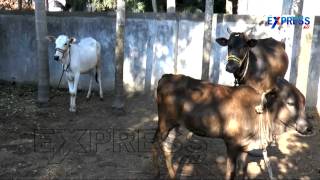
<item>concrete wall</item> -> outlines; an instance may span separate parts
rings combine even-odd
[[[15,15],[0,15],[0,43],[1,47],[0,52],[1,59],[0,74],[1,79],[8,80],[15,80],[19,82],[26,82],[31,83],[36,82],[37,78],[37,74],[36,47],[34,17],[32,14]],[[102,16],[82,17],[71,16],[67,17],[59,16],[50,16],[48,19],[48,34],[56,36],[60,34],[65,34],[76,37],[78,40],[82,37],[91,36],[99,41],[102,46],[103,68],[104,86],[108,89],[113,88],[114,74],[114,50],[115,42],[114,38],[115,30],[115,19],[111,17],[106,18]],[[48,57],[50,69],[50,80],[52,85],[56,85],[59,80],[61,72],[61,65],[53,61],[54,43],[49,44],[49,53]],[[83,76],[84,81],[81,81],[80,88],[81,88],[88,83],[81,83],[89,79]],[[62,85],[66,85],[65,80]]]
[[[197,78],[201,77],[203,33],[203,15],[191,15],[187,16],[171,14],[137,14],[128,16],[125,29],[124,83],[127,90],[132,91],[152,90],[162,74],[175,72],[185,74]],[[312,25],[309,30],[302,29],[301,40],[296,41],[295,26],[285,26],[281,30],[273,29],[263,23],[259,25],[260,21],[266,21],[266,17],[262,16],[230,15],[214,15],[213,24],[212,38],[223,37],[228,37],[227,27],[234,31],[250,31],[250,36],[257,38],[273,37],[279,40],[286,40],[286,50],[290,59],[296,59],[286,74],[286,78],[296,82],[297,87],[306,95],[308,106],[320,106],[319,82],[320,56],[319,44],[320,26],[320,17],[312,17]],[[36,46],[34,24],[34,15],[28,14],[0,13],[0,79],[4,80],[33,83],[37,82],[37,63],[35,57]],[[78,38],[89,36],[96,38],[102,45],[103,73],[103,85],[106,90],[112,90],[114,84],[115,15],[99,14],[74,13],[70,14],[56,13],[50,13],[48,17],[48,29],[50,35],[66,34]],[[210,65],[210,81],[217,83],[232,85],[234,80],[233,76],[225,71],[226,48],[220,47],[217,43],[213,42]],[[61,66],[53,60],[54,45],[50,43],[48,59],[50,63],[50,82],[53,86],[57,85],[61,71]],[[80,88],[87,88],[88,76],[81,76]],[[294,45],[300,43],[301,49]],[[61,85],[67,86],[64,80]]]

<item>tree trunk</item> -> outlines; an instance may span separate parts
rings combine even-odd
[[[203,46],[203,51],[202,70],[202,74],[201,79],[204,80],[209,80],[209,71],[210,57],[212,44],[211,40],[212,28],[213,8],[213,0],[206,0],[205,15],[204,29]]]
[[[152,4],[153,12],[156,13],[157,13],[157,5],[156,0],[152,0]]]
[[[18,10],[22,10],[22,0],[18,0]]]
[[[292,56],[291,60],[290,73],[289,82],[295,85],[296,85],[297,81],[298,69],[299,60],[299,56],[301,48],[301,44],[302,26],[300,26],[296,25],[295,27],[294,25],[294,35],[292,49]],[[303,11],[303,0],[294,0],[296,1],[291,1],[291,7],[289,6],[290,10],[289,8],[285,13],[289,13],[290,15],[301,16]]]
[[[176,9],[175,11],[176,7],[175,0],[167,0],[167,13],[175,13]]]
[[[124,40],[125,20],[125,1],[123,0],[117,0],[117,6],[116,27],[116,38],[115,59],[116,64],[115,73],[115,100],[113,103],[112,107],[118,111],[123,112],[124,110],[124,99],[123,78],[123,73],[124,53]]]
[[[48,0],[45,0],[45,10],[48,11],[49,11],[49,4]]]
[[[238,14],[238,0],[232,0],[232,14]]]
[[[42,0],[35,0],[35,24],[36,34],[37,50],[38,72],[38,98],[37,98],[39,105],[47,105],[49,98],[49,75],[48,54],[48,43],[45,37],[47,36],[47,24],[45,6],[45,2]]]

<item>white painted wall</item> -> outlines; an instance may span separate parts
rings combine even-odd
[[[319,16],[320,14],[320,1],[318,0],[304,0],[303,15],[310,16]]]
[[[283,0],[239,0],[238,7],[238,14],[243,15],[281,15],[282,10],[282,6]]]

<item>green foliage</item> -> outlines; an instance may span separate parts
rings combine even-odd
[[[142,1],[144,0],[127,0],[126,3],[126,8],[128,11],[136,13],[145,12],[145,8],[146,8],[145,2]]]
[[[91,3],[95,10],[98,11],[102,11],[115,10],[116,8],[116,0],[91,0]],[[141,12],[145,12],[146,10],[146,1],[148,0],[126,0],[126,10],[130,12],[138,13]]]
[[[96,10],[97,11],[115,10],[116,8],[116,0],[91,0],[92,5]]]

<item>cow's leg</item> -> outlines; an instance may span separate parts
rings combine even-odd
[[[232,147],[227,145],[227,159],[226,170],[226,174],[225,179],[227,180],[231,180],[235,179],[236,174],[236,170],[237,160],[239,154],[238,149]]]
[[[68,86],[70,97],[70,104],[69,111],[72,112],[74,111],[72,111],[73,103],[73,98],[72,93],[74,85],[74,81],[72,81],[68,79],[67,82],[68,82]]]
[[[71,81],[67,79],[69,91],[70,94],[74,86],[74,81],[73,80]]]
[[[76,95],[71,93],[70,96],[70,106],[69,111],[72,112],[76,112],[75,100],[76,96]]]
[[[169,175],[170,179],[175,179],[176,173],[175,175],[175,171],[173,167],[172,158],[173,157],[172,150],[172,146],[176,137],[176,130],[174,129],[172,129],[167,132],[169,133],[166,133],[167,136],[162,143],[162,149],[164,154],[165,160]]]
[[[88,91],[86,98],[89,99],[90,99],[91,95],[92,86],[92,82],[94,77],[94,73],[92,70],[90,73],[90,79]]]
[[[248,167],[247,159],[248,153],[246,152],[242,152],[240,155],[239,171],[239,176],[240,174],[241,179],[245,179],[247,174],[247,165]]]
[[[70,104],[70,108],[69,111],[72,112],[76,112],[76,100],[77,88],[79,80],[80,74],[80,72],[76,72],[78,73],[75,73],[74,78],[73,87],[70,92],[71,98]]]
[[[273,176],[272,167],[271,167],[269,159],[267,154],[267,150],[265,148],[263,151],[263,156],[265,164],[267,168],[268,173],[270,180],[275,180],[275,177]]]
[[[158,129],[157,129],[154,137],[152,149],[153,155],[153,160],[156,170],[156,175],[158,178],[160,174],[159,165],[159,157],[158,155],[160,147],[163,153],[170,178],[173,179],[175,178],[175,172],[173,168],[172,161],[172,154],[171,149],[174,138],[169,139],[170,142],[167,141],[168,136],[171,129],[172,130],[175,126],[171,123],[170,122],[172,121],[166,121],[168,120],[166,111],[165,113],[164,110],[164,106],[158,104],[158,114],[159,118],[158,125]]]
[[[172,161],[172,144],[174,139],[170,139],[168,143],[167,138],[170,131],[171,130],[166,127],[162,126],[158,126],[158,130],[157,128],[154,138],[154,141],[152,147],[153,158],[153,162],[155,169],[156,173],[156,177],[160,177],[160,171],[159,152],[159,148],[161,148],[162,152],[163,152],[166,164],[170,178],[170,179],[174,179],[175,177],[175,172],[173,168]],[[158,123],[161,124],[163,123]]]
[[[97,67],[97,73],[99,86],[99,90],[100,100],[103,100],[103,94],[102,85],[101,76],[102,76],[101,72],[101,68],[99,67]]]
[[[156,178],[158,179],[160,176],[160,167],[159,156],[160,140],[161,140],[159,131],[159,127],[158,127],[155,133],[152,144],[152,157],[153,163],[155,170]]]

